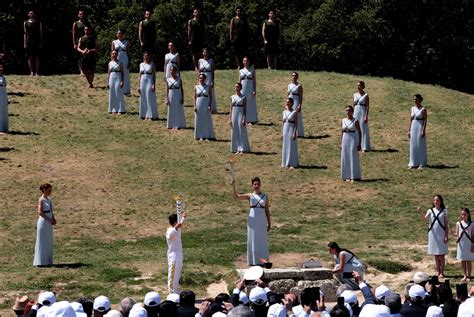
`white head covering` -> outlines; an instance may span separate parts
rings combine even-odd
[[[441,308],[437,306],[430,306],[427,311],[426,317],[444,317],[444,316],[443,312]]]

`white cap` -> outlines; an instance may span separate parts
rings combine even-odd
[[[287,315],[285,306],[279,303],[275,303],[268,308],[267,317],[286,317]]]
[[[49,291],[43,291],[45,292],[41,292],[38,297],[38,303],[44,306],[49,306],[55,303],[56,301],[56,299],[55,294]],[[50,302],[48,303],[44,304],[46,303],[44,302]]]
[[[38,309],[37,312],[36,316],[39,317],[47,317],[52,305],[50,306],[43,306]]]
[[[359,315],[359,317],[390,317],[391,315],[390,311],[388,307],[384,305],[366,304],[362,309]]]
[[[426,317],[444,317],[444,316],[443,312],[441,308],[437,306],[430,306],[427,311]]]
[[[425,272],[416,272],[413,277],[414,284],[415,283],[417,284],[428,281],[429,279],[429,275]]]
[[[147,317],[147,312],[145,308],[139,303],[136,303],[132,308],[129,313],[129,317]]]
[[[469,298],[461,304],[460,304],[457,317],[474,317],[474,297],[470,297],[472,298]]]
[[[227,317],[227,315],[221,312],[216,312],[211,316],[214,317]]]
[[[255,266],[248,268],[245,272],[243,278],[246,280],[254,280],[258,279],[262,277],[264,273],[263,268],[259,266]]]
[[[350,305],[354,305],[354,304],[358,303],[358,300],[354,292],[350,290],[346,290],[342,292],[340,296],[343,297],[344,297],[344,302],[350,304]]]
[[[384,285],[379,285],[375,290],[375,297],[379,300],[383,301],[384,300],[386,296],[390,295],[392,292],[388,287]]]
[[[49,317],[76,317],[78,316],[76,312],[69,302],[65,301],[61,301],[55,303],[50,306],[48,312],[46,316]]]
[[[254,303],[258,305],[261,305],[267,302],[267,297],[266,293],[264,289],[258,286],[256,286],[250,291],[249,298],[250,302]]]
[[[73,308],[76,313],[76,316],[81,317],[87,317],[87,314],[85,313],[83,309],[83,305],[81,303],[75,302],[71,302],[70,304]]]
[[[242,305],[247,305],[249,302],[249,298],[246,293],[241,291],[239,294],[239,301],[240,301],[244,304]]]
[[[179,294],[173,293],[171,294],[169,294],[166,299],[167,301],[171,301],[177,304],[179,304],[180,300],[180,298]]]
[[[107,311],[111,308],[111,304],[109,298],[105,296],[102,295],[94,299],[93,308],[95,310],[99,312],[103,313]]]
[[[106,314],[105,313],[104,317],[122,317],[122,315],[120,311],[115,310],[111,310]]]
[[[153,292],[148,292],[145,296],[144,301],[144,305],[150,307],[154,307],[159,306],[161,302],[161,298],[159,294],[157,292],[151,291]]]
[[[414,299],[417,297],[424,299],[426,295],[426,293],[425,289],[421,286],[417,284],[414,285],[409,288],[409,297],[413,299]]]

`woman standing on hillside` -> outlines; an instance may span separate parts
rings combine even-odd
[[[109,106],[108,110],[110,114],[122,114],[126,112],[125,105],[123,90],[124,68],[122,63],[117,59],[118,55],[117,51],[112,51],[111,56],[111,60],[108,65],[107,79],[109,91]]]
[[[364,92],[365,84],[363,81],[359,81],[357,86],[358,92],[353,94],[353,98],[352,105],[354,108],[354,116],[360,124],[361,134],[361,148],[363,152],[369,151],[371,148],[369,130],[368,126],[369,104],[369,96]]]
[[[211,110],[212,94],[210,93],[211,89],[206,83],[206,75],[202,73],[199,76],[199,84],[195,86],[194,91],[194,100],[195,122],[195,127],[194,136],[196,140],[215,140],[212,118],[211,114]]]
[[[436,270],[439,277],[444,277],[445,259],[445,255],[448,254],[448,236],[449,232],[448,217],[448,213],[441,195],[437,195],[433,197],[433,207],[428,210],[424,216],[420,206],[417,210],[423,220],[429,219],[428,240],[428,254],[435,257]]]
[[[341,178],[345,181],[349,181],[360,180],[361,178],[360,162],[359,157],[359,152],[361,148],[361,132],[359,123],[353,115],[354,111],[353,107],[349,105],[346,108],[346,118],[342,119],[341,124]]]
[[[300,137],[304,137],[304,132],[302,116],[303,93],[303,89],[302,85],[298,81],[298,77],[299,77],[297,72],[292,72],[291,76],[292,82],[288,84],[288,88],[287,92],[288,98],[292,98],[294,102],[293,107],[297,113],[298,117],[297,136]]]
[[[146,51],[143,55],[143,61],[139,67],[139,72],[138,83],[139,87],[138,91],[140,95],[140,108],[139,115],[141,119],[148,120],[157,120],[158,116],[156,98],[156,69],[154,64],[152,61],[151,55]]]
[[[242,85],[242,94],[245,95],[247,102],[247,121],[251,124],[256,124],[258,121],[257,107],[256,100],[256,74],[255,69],[249,64],[249,60],[246,56],[243,59],[243,68],[239,70],[239,81]]]
[[[123,88],[123,93],[127,96],[131,96],[130,81],[130,77],[129,70],[130,72],[129,53],[129,45],[128,41],[123,39],[123,34],[121,30],[118,30],[117,35],[117,39],[112,42],[111,47],[112,51],[116,51],[118,54],[118,60],[122,63],[123,67],[123,83],[124,81]]]
[[[167,128],[170,129],[177,130],[186,127],[185,113],[183,108],[184,100],[183,83],[181,79],[177,74],[177,69],[174,65],[170,65],[170,77],[166,79],[166,103],[168,107],[167,122]]]
[[[214,60],[210,57],[210,53],[208,49],[204,48],[202,52],[203,59],[199,59],[198,65],[199,65],[199,73],[204,73],[206,77],[206,84],[209,88],[209,93],[211,97],[211,111],[213,114],[217,113],[216,97],[214,87],[215,87],[214,83],[215,77],[215,64]]]
[[[6,87],[7,85],[7,81],[3,73],[4,73],[4,69],[2,64],[0,64],[0,134],[8,133],[9,129],[8,106],[8,100]]]
[[[268,232],[271,228],[271,223],[268,196],[260,191],[261,183],[259,177],[253,177],[251,181],[253,190],[252,193],[241,194],[237,193],[235,186],[235,180],[232,181],[233,196],[237,199],[242,200],[247,200],[250,205],[250,212],[248,216],[247,233],[247,262],[249,266],[262,265],[269,261]]]
[[[168,47],[169,51],[170,52],[165,55],[164,62],[164,71],[165,77],[163,78],[167,79],[171,77],[171,74],[170,69],[172,66],[176,69],[176,73],[179,78],[180,74],[180,57],[178,52],[176,52],[173,42],[169,42]]]
[[[281,137],[282,141],[282,161],[281,166],[285,168],[295,168],[299,166],[297,135],[296,126],[297,128],[298,120],[297,111],[293,109],[293,98],[288,98],[285,105],[285,109],[283,112],[283,116],[282,133]]]
[[[236,82],[235,86],[235,90],[236,94],[231,96],[229,113],[230,113],[229,119],[229,123],[231,127],[231,152],[239,154],[246,152],[250,152],[250,148],[247,131],[247,118],[246,120],[247,105],[246,96],[241,93],[242,88],[242,84]]]
[[[34,260],[33,265],[38,267],[49,266],[53,265],[53,226],[56,225],[56,220],[53,213],[53,206],[52,202],[49,198],[52,192],[52,185],[47,183],[40,186],[42,194],[39,199],[37,208],[39,217],[37,223],[37,231]]]
[[[455,234],[457,238],[457,259],[461,261],[464,276],[462,280],[463,281],[467,282],[471,280],[472,264],[473,259],[474,261],[474,224],[471,219],[471,214],[469,208],[461,208],[461,219],[456,224],[456,229]]]
[[[410,150],[409,169],[417,168],[420,169],[427,166],[427,153],[426,134],[425,134],[427,122],[427,113],[426,109],[422,105],[423,98],[420,94],[416,94],[412,97],[416,105],[411,108],[411,113],[409,123],[408,136],[410,140]]]

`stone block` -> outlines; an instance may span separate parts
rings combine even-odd
[[[314,269],[301,269],[301,270],[303,274],[303,280],[308,280],[312,281],[313,280],[319,280],[332,279],[332,272],[330,269],[320,268],[316,268]]]
[[[289,292],[291,288],[295,287],[296,286],[296,282],[294,280],[290,279],[285,279],[283,280],[276,280],[269,282],[269,287],[272,291],[285,294]]]
[[[337,288],[339,284],[337,280],[331,279],[332,280],[327,279],[329,280],[307,281],[299,281],[297,284],[297,288],[301,290],[300,291],[306,288],[315,287],[320,287],[321,291],[325,294],[325,300],[329,302],[333,302],[337,300],[336,295]]]

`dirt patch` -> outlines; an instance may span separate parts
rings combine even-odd
[[[220,282],[210,284],[206,289],[207,295],[206,297],[214,298],[220,293],[228,293],[228,285],[224,280],[218,281]]]

